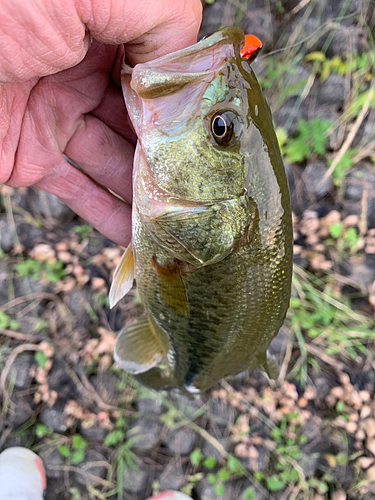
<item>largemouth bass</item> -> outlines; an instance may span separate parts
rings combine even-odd
[[[247,58],[240,55],[245,42],[243,32],[236,28],[226,28],[190,47],[132,68],[123,62],[122,83],[126,105],[138,138],[134,163],[132,241],[116,270],[110,296],[112,306],[129,290],[135,277],[139,293],[145,309],[144,315],[119,332],[115,347],[115,358],[121,367],[152,388],[179,388],[190,393],[202,392],[224,377],[236,374],[248,368],[267,369],[267,347],[283,323],[289,303],[292,271],[292,229],[288,185],[269,109]]]

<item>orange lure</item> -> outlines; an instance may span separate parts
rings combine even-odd
[[[245,35],[245,43],[240,53],[241,57],[245,58],[247,59],[249,63],[253,62],[256,58],[259,52],[262,48],[263,46],[261,41],[256,36],[252,35]]]

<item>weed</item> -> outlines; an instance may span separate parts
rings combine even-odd
[[[0,328],[3,329],[9,329],[16,330],[20,327],[19,323],[15,320],[11,319],[7,314],[1,311],[0,312]]]
[[[74,227],[74,231],[76,232],[79,237],[80,242],[89,237],[89,236],[93,229],[92,226],[91,226],[87,224],[81,224],[83,225],[78,225]]]
[[[349,301],[342,298],[338,298],[333,295],[332,286],[329,277],[320,280],[295,265],[295,275],[294,279],[299,297],[291,298],[289,315],[292,332],[296,335],[301,335],[299,344],[306,353],[307,345],[309,340],[329,355],[340,354],[349,359],[356,360],[359,353],[369,354],[365,344],[373,342],[375,329],[375,325],[372,319],[351,310]],[[343,239],[348,231],[338,226],[332,225],[330,233]],[[354,235],[350,232],[345,241],[350,242]],[[306,363],[306,355],[303,363],[299,362],[299,366]],[[294,370],[288,375],[292,378]]]
[[[329,228],[329,233],[334,241],[327,240],[325,245],[329,246],[332,245],[336,247],[340,254],[346,255],[348,252],[353,253],[357,249],[360,238],[355,228],[353,227],[346,228],[341,222],[332,224]]]
[[[323,155],[325,150],[327,139],[326,133],[333,121],[328,120],[320,120],[319,118],[315,118],[309,122],[307,122],[303,119],[298,121],[298,133],[296,137],[288,140],[286,144],[282,149],[286,159],[289,163],[300,162],[310,157],[313,153]]]
[[[80,463],[84,460],[85,456],[85,451],[87,444],[85,440],[79,434],[75,434],[72,438],[70,445],[62,445],[58,447],[58,450],[61,455],[66,458],[70,461],[72,465],[76,465]]]
[[[17,263],[15,266],[15,270],[19,277],[29,277],[34,280],[43,279],[51,283],[55,283],[62,279],[65,275],[65,272],[63,262],[57,260],[53,262],[43,261],[29,258],[21,262]]]

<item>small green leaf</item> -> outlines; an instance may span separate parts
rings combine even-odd
[[[266,477],[265,479],[267,486],[270,491],[278,491],[282,490],[285,486],[285,482],[284,482],[276,475],[274,475],[270,477]]]
[[[343,224],[341,223],[333,223],[335,224],[331,224],[329,228],[329,232],[332,238],[337,239],[341,236],[343,229]]]
[[[9,325],[11,330],[17,330],[20,326],[19,322],[18,322],[15,320],[11,320]]]
[[[338,413],[343,413],[345,410],[345,403],[342,401],[338,401],[335,408]]]
[[[72,446],[74,450],[82,450],[86,449],[87,445],[86,441],[83,439],[81,435],[77,434],[73,436],[72,441]]]
[[[214,490],[217,496],[223,496],[225,493],[225,486],[222,484],[215,484],[214,486]]]
[[[210,474],[207,475],[207,482],[210,484],[215,484],[217,480],[217,478],[215,474],[210,473]]]
[[[329,487],[327,483],[323,481],[319,483],[318,489],[320,493],[327,493],[329,491]]]
[[[104,446],[113,446],[123,441],[125,436],[124,432],[123,431],[119,429],[115,429],[106,436],[104,440]]]
[[[0,328],[6,329],[9,327],[10,323],[10,319],[8,315],[1,311],[0,312]]]
[[[198,448],[196,448],[190,455],[190,460],[193,466],[199,466],[203,458],[203,455],[200,449]]]
[[[44,352],[40,351],[36,351],[34,355],[34,358],[39,367],[43,369],[44,367],[45,369],[46,364],[49,359],[49,358]]]
[[[232,455],[228,455],[227,461],[227,465],[230,471],[234,474],[242,473],[244,469],[243,465],[241,463],[237,458]]]
[[[253,487],[248,487],[245,491],[244,489],[243,496],[244,500],[253,500],[255,497],[255,491]]]
[[[72,452],[71,457],[71,461],[72,465],[74,465],[78,464],[83,461],[85,457],[85,453],[84,450],[76,450]]]
[[[63,445],[58,448],[59,453],[62,455],[62,456],[67,458],[70,457],[70,452],[69,448],[65,445]]]
[[[203,465],[210,470],[211,470],[215,467],[216,463],[216,459],[213,457],[208,457],[203,461]]]
[[[217,472],[217,476],[220,480],[224,481],[228,479],[230,476],[230,474],[227,468],[223,467]]]
[[[41,438],[51,432],[45,425],[38,423],[35,427],[35,433],[38,438]]]

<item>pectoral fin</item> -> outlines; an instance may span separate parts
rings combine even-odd
[[[220,261],[226,257],[232,250],[236,242],[244,233],[252,220],[249,209],[244,201],[240,198],[215,202],[210,202],[192,207],[181,205],[171,207],[163,213],[154,217],[143,217],[142,221],[145,227],[157,241],[179,259],[190,263],[198,267]]]
[[[115,270],[114,276],[109,295],[110,308],[112,308],[116,305],[118,301],[126,295],[132,287],[134,279],[134,262],[133,255],[132,246],[131,242],[126,249],[120,261]]]
[[[167,351],[167,341],[160,336],[156,331],[154,326],[147,315],[143,315],[130,325],[123,328],[117,337],[114,349],[114,359],[122,369],[133,374],[138,374],[148,371],[160,362]]]

